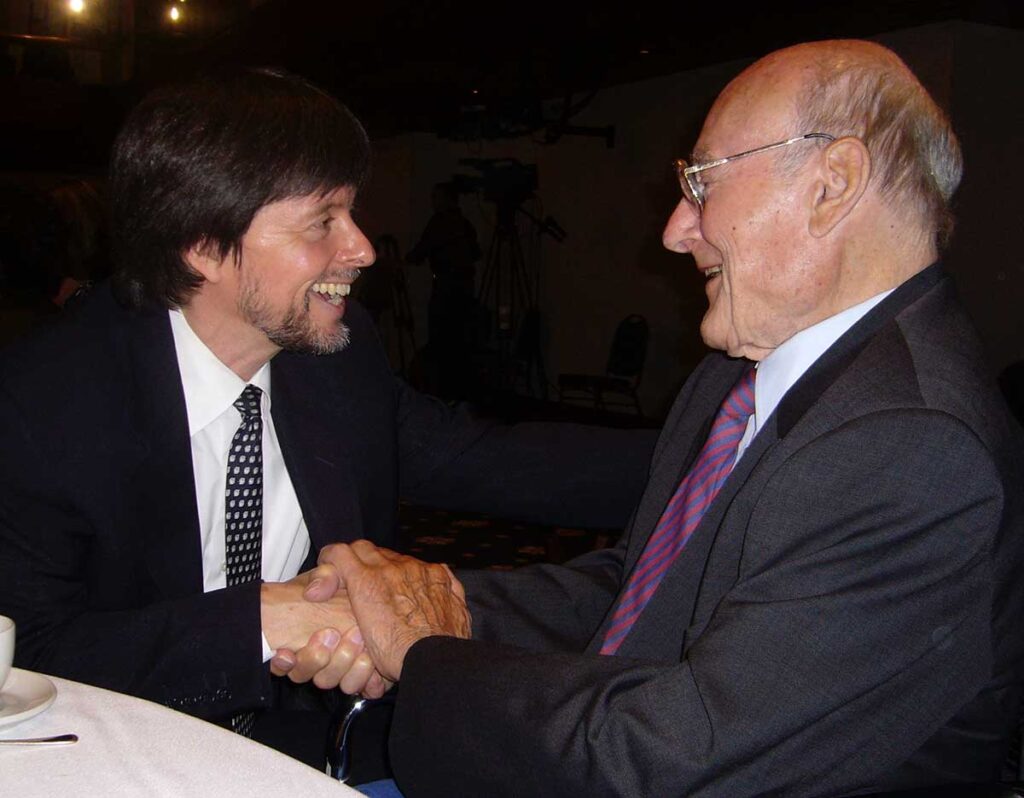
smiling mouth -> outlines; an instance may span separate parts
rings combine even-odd
[[[328,282],[321,282],[313,284],[311,291],[315,293],[328,303],[336,306],[342,304],[344,300],[351,292],[351,284],[346,283]]]
[[[706,280],[710,280],[715,277],[721,274],[722,270],[722,266],[715,266],[709,268],[704,271],[704,275]]]

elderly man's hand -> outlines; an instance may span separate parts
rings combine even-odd
[[[379,675],[367,653],[344,589],[338,590],[337,573],[330,566],[321,566],[284,583],[265,583],[261,589],[261,612],[264,636],[276,653],[271,661],[271,673],[288,678],[297,683],[312,681],[323,690],[338,687],[347,693],[360,693],[369,698],[380,697],[391,685]],[[304,595],[311,584],[320,585],[326,582],[334,587],[329,594],[324,593],[319,601],[309,603]]]
[[[435,634],[469,639],[471,632],[471,622],[463,588],[447,566],[426,563],[376,546],[368,541],[358,541],[352,544],[337,544],[326,547],[321,551],[319,562],[335,566],[348,595],[368,651],[379,672],[388,680],[399,681],[406,652],[418,640]],[[309,592],[312,597],[325,586],[321,583],[312,587]],[[326,581],[330,579],[326,572],[320,571]]]

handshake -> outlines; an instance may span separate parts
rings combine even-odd
[[[345,692],[377,699],[399,680],[407,650],[418,640],[435,634],[469,639],[471,632],[471,620],[462,586],[446,565],[429,564],[361,540],[351,544],[333,544],[321,550],[317,567],[286,582],[261,585],[261,619],[264,636],[275,653],[271,661],[271,672],[298,682],[311,681],[323,690],[338,687]]]

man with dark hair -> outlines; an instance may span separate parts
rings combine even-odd
[[[189,82],[153,93],[132,112],[115,145],[109,182],[117,266],[113,288],[100,287],[66,320],[0,355],[0,612],[15,618],[19,631],[16,664],[158,701],[271,742],[316,765],[322,763],[326,716],[317,691],[271,678],[269,663],[278,649],[298,650],[298,670],[351,691],[380,696],[386,686],[365,654],[344,598],[313,605],[301,596],[322,545],[364,536],[394,546],[398,492],[420,502],[579,523],[624,520],[640,486],[649,448],[643,438],[570,428],[494,427],[413,392],[393,376],[366,313],[346,299],[353,283],[375,252],[351,215],[356,193],[368,173],[369,147],[363,128],[344,106],[304,80],[282,73],[247,70]],[[552,491],[553,476],[573,469],[577,483]],[[617,457],[626,457],[632,475],[622,484]]]
[[[1024,662],[1024,579],[1024,445],[984,368],[981,345],[937,260],[960,170],[960,148],[945,116],[899,57],[876,43],[843,41],[798,45],[760,59],[726,87],[707,116],[692,161],[675,164],[683,196],[662,234],[667,249],[691,255],[706,281],[709,305],[700,332],[715,350],[683,386],[655,452],[650,482],[620,545],[563,566],[539,566],[503,574],[461,572],[464,590],[410,560],[362,542],[325,548],[320,560],[336,566],[379,672],[401,683],[389,747],[398,785],[407,796],[840,796],[952,783],[995,783],[1016,763]],[[329,596],[335,584],[324,575],[309,597]]]

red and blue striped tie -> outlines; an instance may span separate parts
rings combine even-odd
[[[696,460],[666,507],[634,570],[614,612],[601,649],[601,654],[615,654],[657,588],[663,576],[685,546],[732,469],[739,443],[743,436],[749,417],[754,412],[754,386],[755,372],[753,366],[747,370],[725,398],[713,422],[709,436]]]

